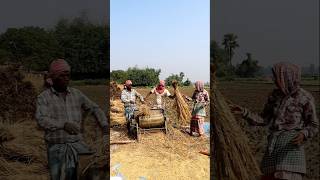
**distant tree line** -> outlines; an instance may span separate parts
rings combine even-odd
[[[64,58],[71,66],[73,79],[80,79],[89,78],[91,79],[108,77],[109,69],[109,26],[96,24],[90,22],[85,14],[83,14],[78,17],[70,20],[66,19],[60,19],[52,29],[47,29],[32,26],[19,28],[8,28],[5,33],[0,34],[0,64],[8,64],[13,63],[22,65],[27,71],[46,71],[51,61],[58,58]]]
[[[263,67],[259,65],[259,61],[253,58],[252,54],[248,52],[245,59],[243,59],[241,63],[234,65],[232,64],[233,58],[235,54],[235,50],[240,46],[238,42],[238,36],[232,33],[224,35],[221,45],[215,41],[211,41],[210,52],[210,63],[215,66],[215,73],[216,77],[226,77],[231,78],[235,77],[252,78],[263,75],[272,75],[271,67]],[[311,65],[302,68],[302,73],[304,77],[314,77],[315,79],[319,77],[319,72],[320,66],[317,67],[313,64],[309,64]]]
[[[120,84],[123,84],[128,78],[132,81],[134,86],[154,86],[159,83],[159,76],[162,70],[158,69],[150,68],[145,68],[131,67],[126,70],[115,70],[111,71],[110,78],[111,76],[111,81],[114,81]],[[184,72],[180,72],[180,74],[173,74],[168,77],[165,79],[167,87],[171,85],[172,81],[177,81],[180,86],[187,86],[191,85],[191,81],[188,79],[184,81],[183,80],[185,76]]]
[[[222,44],[220,45],[215,41],[211,41],[210,52],[211,61],[210,62],[216,66],[216,74],[214,74],[218,77],[254,77],[258,75],[261,69],[261,68],[258,63],[258,60],[253,59],[251,53],[246,53],[247,56],[241,63],[234,66],[232,63],[233,58],[235,53],[235,49],[239,47],[240,46],[238,43],[237,38],[238,38],[235,34],[229,33],[230,34],[225,34],[223,40]]]

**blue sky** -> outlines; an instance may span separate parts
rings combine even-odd
[[[123,69],[124,70],[130,67],[137,66],[142,68],[147,67],[161,69],[160,79],[164,79],[172,73],[177,74],[182,71],[191,81],[202,80],[206,82],[210,79],[209,75],[210,69],[209,70],[210,12],[209,0],[110,0],[110,26],[111,30],[110,35],[111,36],[110,47],[111,51],[110,56],[110,64],[111,70]]]

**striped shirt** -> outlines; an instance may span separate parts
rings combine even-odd
[[[82,122],[82,116],[83,110],[93,114],[101,127],[107,126],[107,120],[105,115],[103,111],[95,103],[90,100],[83,94],[79,90],[72,88],[68,88],[65,98],[59,93],[52,88],[43,91],[37,98],[36,118],[38,125],[45,130],[45,140],[50,143],[66,143],[75,142],[83,139],[81,134],[73,135],[68,134],[64,129],[64,123],[69,122],[74,123],[80,129]]]
[[[124,104],[125,107],[135,106],[136,98],[137,97],[139,97],[141,101],[145,101],[144,100],[143,96],[134,89],[131,89],[131,91],[129,91],[125,89],[124,89],[121,94],[121,99]],[[135,103],[130,103],[133,102]]]

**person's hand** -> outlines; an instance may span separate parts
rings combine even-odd
[[[231,111],[233,114],[242,115],[244,111],[244,109],[240,106],[236,105],[232,104],[234,105],[229,105],[229,107]]]
[[[131,104],[135,104],[135,101],[131,100],[130,101]]]
[[[302,144],[305,138],[305,135],[301,132],[299,132],[292,141],[293,144],[300,145]]]
[[[80,129],[73,123],[70,122],[66,122],[64,125],[64,130],[68,132],[68,133],[72,135],[76,135],[80,133]]]

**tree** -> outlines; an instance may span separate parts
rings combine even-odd
[[[180,74],[172,74],[168,77],[165,79],[166,85],[169,86],[171,85],[173,81],[177,81],[178,83],[178,85],[183,85],[184,83],[183,84],[183,79],[185,75],[183,72],[178,73]]]
[[[7,59],[7,61],[18,63],[24,66],[28,70],[32,70],[41,71],[46,70],[51,60],[52,60],[61,56],[60,49],[59,45],[53,33],[49,32],[42,28],[36,27],[24,27],[22,28],[10,28],[4,33],[0,35],[0,48],[5,53],[7,57],[1,57]]]
[[[232,64],[232,60],[234,53],[234,49],[238,47],[239,47],[239,45],[237,41],[237,37],[238,38],[235,34],[231,33],[224,35],[224,39],[222,44],[224,45],[226,54],[227,56],[228,64],[230,65]]]
[[[255,77],[259,71],[260,69],[259,65],[258,67],[258,62],[257,60],[253,60],[251,54],[249,53],[247,53],[247,59],[243,61],[242,62],[242,63],[237,66],[237,68],[236,72],[238,76],[243,77]]]
[[[210,52],[210,60],[211,64],[215,64],[216,68],[216,69],[215,75],[218,77],[229,77],[234,75],[234,67],[230,64],[229,64],[226,53],[224,49],[220,47],[216,41],[211,41]]]
[[[128,79],[132,80],[134,86],[152,86],[158,83],[159,81],[159,77],[161,70],[159,69],[147,68],[141,69],[137,67],[132,67],[134,68],[128,68],[127,72],[128,78]]]
[[[122,70],[115,70],[110,73],[110,77],[111,81],[114,81],[120,84],[122,84],[128,79],[128,75],[126,71]]]
[[[182,84],[185,86],[190,86],[191,85],[191,81],[188,79]]]
[[[61,19],[57,24],[54,31],[56,37],[59,43],[63,50],[63,54],[65,59],[69,62],[72,68],[72,73],[74,78],[78,79],[83,78],[105,78],[109,72],[108,60],[109,58],[109,26],[105,26],[99,25],[94,24],[89,21],[85,13],[82,13],[80,17],[74,18],[71,22],[65,19]]]

